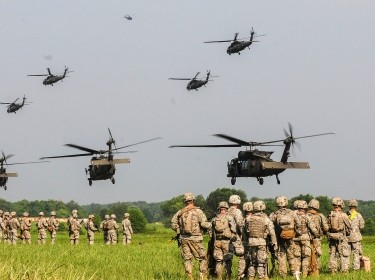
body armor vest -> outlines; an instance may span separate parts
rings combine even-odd
[[[247,225],[247,230],[249,233],[249,237],[252,238],[264,238],[265,232],[265,218],[260,215],[255,214],[250,217],[249,222]]]

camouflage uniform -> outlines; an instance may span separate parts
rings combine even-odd
[[[321,267],[321,262],[322,250],[321,241],[323,236],[327,233],[329,228],[326,217],[322,214],[319,212],[320,204],[318,200],[314,199],[312,199],[308,204],[308,209],[309,207],[307,214],[308,216],[314,224],[318,232],[318,236],[317,236],[312,240],[315,253],[316,260],[316,264],[312,264],[310,265],[312,269],[309,274],[315,275],[319,275],[319,274]]]
[[[24,244],[31,244],[31,234],[30,232],[32,224],[30,217],[29,219],[29,214],[30,213],[26,212],[24,214],[23,212],[23,217],[20,224],[21,233],[21,237]]]
[[[123,238],[123,245],[127,245],[131,243],[131,237],[133,233],[133,228],[132,230],[131,222],[129,219],[129,213],[125,213],[124,216],[124,218],[122,222]]]
[[[39,218],[37,219],[36,224],[38,231],[38,244],[45,244],[47,235],[48,224],[47,220],[44,216],[44,213],[42,212],[39,213]]]
[[[95,226],[95,225],[93,221],[94,217],[94,215],[90,214],[92,215],[89,215],[87,224],[86,225],[87,234],[88,242],[89,245],[93,245],[94,243],[95,232],[100,230]]]
[[[263,211],[266,209],[265,203],[262,201],[256,201],[253,205],[253,214],[246,217],[245,222],[245,226],[244,235],[248,241],[250,258],[250,263],[248,271],[249,280],[255,279],[257,273],[259,279],[268,279],[267,270],[267,266],[268,262],[267,257],[267,237],[270,237],[272,246],[275,251],[277,250],[277,240],[275,232],[273,223]]]
[[[3,229],[4,243],[8,244],[10,243],[9,234],[9,227],[10,213],[8,212],[4,212],[4,216],[2,225]]]
[[[111,218],[106,224],[106,228],[108,231],[108,239],[106,243],[107,245],[112,244],[117,244],[117,231],[119,227],[116,221],[116,216],[113,214],[111,214]]]
[[[59,222],[57,218],[56,217],[56,213],[57,212],[53,211],[51,212],[51,216],[47,222],[48,222],[48,229],[50,233],[51,237],[51,244],[54,244],[56,239],[57,231],[59,226]]]
[[[206,277],[208,268],[205,248],[203,246],[203,240],[202,229],[211,229],[211,223],[207,221],[206,217],[202,210],[194,206],[194,202],[195,196],[191,193],[185,193],[184,196],[185,207],[177,212],[172,218],[171,223],[172,229],[178,234],[181,247],[181,253],[184,263],[185,271],[189,279],[193,279],[192,275],[193,265],[192,259],[195,258],[199,260],[200,279],[205,279]]]
[[[287,264],[289,264],[290,271],[293,276],[300,265],[300,256],[293,254],[298,250],[294,241],[293,240],[293,234],[299,225],[299,221],[296,213],[292,210],[286,208],[288,204],[288,200],[285,196],[281,196],[276,198],[276,204],[279,209],[270,214],[270,220],[274,223],[275,231],[277,238],[278,249],[276,253],[277,258],[279,266],[278,271],[279,275],[284,277],[288,275]],[[287,236],[283,233],[289,233],[289,236]]]
[[[11,218],[9,221],[9,239],[11,244],[16,245],[18,237],[18,230],[20,227],[20,223],[17,218],[16,216],[16,212],[12,211],[11,214]]]
[[[297,206],[298,210],[297,215],[299,219],[299,225],[296,229],[296,235],[294,239],[296,245],[297,250],[294,252],[295,256],[299,256],[301,258],[301,262],[299,262],[299,267],[295,271],[302,271],[302,277],[307,277],[309,271],[310,265],[310,259],[313,253],[312,242],[313,238],[319,237],[318,231],[315,225],[306,213],[306,211],[308,208],[306,201],[300,201]]]
[[[340,270],[343,272],[349,272],[350,256],[350,250],[347,238],[347,233],[350,233],[351,228],[351,224],[349,219],[345,213],[341,210],[345,207],[342,199],[338,197],[334,197],[332,200],[332,204],[334,208],[330,213],[327,219],[329,227],[329,232],[326,234],[329,239],[330,256],[329,263],[329,268],[332,274],[335,274],[338,270],[337,257],[340,261]]]
[[[228,214],[234,218],[236,225],[236,240],[231,242],[232,247],[233,245],[233,250],[230,250],[230,254],[226,258],[225,262],[228,276],[230,277],[232,270],[232,266],[233,252],[238,258],[238,270],[237,275],[239,280],[244,277],[246,264],[244,247],[242,243],[242,234],[244,223],[243,215],[240,209],[238,209],[238,205],[242,202],[238,195],[231,195],[229,199],[229,203],[231,206],[229,209]]]
[[[108,239],[108,229],[106,228],[107,226],[108,221],[110,220],[110,216],[107,214],[106,213],[105,218],[101,223],[99,227],[100,227],[100,228],[103,232],[103,239],[105,244],[107,243]]]
[[[212,226],[211,234],[213,239],[214,245],[213,256],[216,263],[215,270],[217,277],[217,279],[222,280],[223,264],[224,258],[229,252],[229,245],[231,238],[235,238],[236,234],[236,227],[235,222],[232,216],[228,215],[228,211],[229,207],[227,202],[220,202],[218,208],[219,212],[216,217],[211,220]]]
[[[75,245],[79,244],[79,240],[80,234],[81,225],[78,219],[78,215],[77,214],[73,214],[71,219],[70,222],[69,230],[70,242],[71,245]]]
[[[246,263],[245,268],[245,273],[247,272],[250,264],[250,252],[249,254],[250,248],[248,244],[248,239],[246,229],[245,225],[244,227],[243,228],[242,237],[242,241],[244,248],[245,252],[244,254]],[[246,226],[246,219],[250,218],[253,212],[253,203],[251,202],[245,202],[243,205],[243,211],[245,214],[244,218],[245,220],[245,224]]]
[[[348,214],[349,220],[350,220],[352,229],[349,236],[348,237],[348,241],[351,251],[353,255],[353,269],[355,270],[359,270],[360,268],[360,258],[362,255],[362,247],[361,243],[362,237],[360,230],[364,229],[365,223],[365,222],[362,216],[359,212],[356,211],[358,206],[358,202],[355,200],[349,200],[349,201],[348,205],[350,210],[349,210]]]
[[[4,219],[3,216],[3,210],[0,209],[0,243],[2,242],[3,236],[4,227],[3,220]]]

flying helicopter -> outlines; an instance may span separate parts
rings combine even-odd
[[[247,38],[239,39],[237,39],[239,32],[235,33],[234,39],[230,40],[212,41],[207,41],[203,43],[217,43],[228,42],[232,42],[228,48],[227,49],[227,53],[230,55],[234,53],[238,53],[240,56],[240,52],[246,48],[249,48],[250,50],[250,45],[254,42],[259,42],[257,41],[253,41],[254,37],[265,36],[265,34],[257,35],[255,35],[253,28],[251,29],[249,41],[246,41]]]
[[[0,102],[0,104],[8,104],[7,108],[7,112],[10,113],[15,113],[25,105],[29,105],[29,103],[25,103],[26,98],[25,95],[24,95],[22,103],[16,103],[19,99],[18,97],[14,102],[10,103],[6,103]]]
[[[130,158],[114,159],[113,151],[115,151],[118,153],[131,153],[135,151],[119,152],[119,150],[143,143],[155,140],[160,139],[160,137],[154,138],[147,140],[124,146],[117,148],[111,132],[108,127],[109,139],[106,144],[108,146],[107,150],[96,150],[73,144],[65,144],[65,146],[71,147],[83,151],[87,153],[57,156],[45,157],[39,159],[64,158],[72,157],[89,156],[93,156],[87,170],[86,168],[85,171],[90,187],[92,185],[92,181],[99,180],[105,180],[110,179],[113,184],[115,184],[115,179],[114,177],[116,169],[115,166],[117,164],[123,164],[130,163]],[[113,144],[114,148],[111,148]]]
[[[43,80],[43,84],[46,85],[52,85],[53,87],[53,84],[61,80],[62,81],[66,76],[67,78],[66,74],[69,73],[73,72],[74,71],[69,71],[69,68],[67,67],[65,67],[64,72],[62,75],[58,75],[58,74],[55,75],[51,73],[50,68],[47,68],[48,74],[44,74],[28,75],[26,76],[48,76]]]
[[[131,16],[128,14],[127,14],[123,17],[129,21],[133,20],[133,16]]]
[[[281,184],[278,175],[287,169],[309,169],[310,167],[308,162],[287,162],[290,155],[290,148],[294,145],[300,145],[294,140],[305,138],[334,134],[335,133],[324,133],[298,137],[294,137],[292,125],[289,122],[289,134],[284,128],[285,139],[263,142],[244,141],[224,134],[215,134],[214,136],[222,138],[234,143],[235,144],[211,145],[178,145],[170,146],[170,148],[177,147],[206,147],[210,148],[229,147],[240,147],[244,146],[250,148],[246,150],[238,152],[238,157],[233,159],[227,163],[228,171],[227,177],[231,177],[231,184],[235,185],[237,177],[255,177],[262,186],[264,182],[264,177],[275,175],[276,176],[277,184]],[[274,144],[274,143],[282,142],[285,147],[280,162],[271,159],[272,151],[264,151],[256,149],[256,147],[263,146],[283,146]]]
[[[11,165],[23,164],[40,163],[46,162],[48,161],[29,162],[11,163],[7,163],[7,159],[8,159],[13,156],[14,156],[14,154],[10,154],[6,156],[3,151],[1,151],[2,157],[1,155],[0,162],[0,187],[3,187],[5,191],[6,189],[7,191],[7,186],[6,184],[8,180],[9,177],[18,177],[18,173],[12,173],[6,172],[6,167],[5,169],[4,164],[8,166]]]
[[[188,80],[189,82],[186,87],[188,91],[195,89],[197,92],[199,88],[206,85],[208,82],[209,81],[214,81],[209,79],[210,77],[210,71],[208,70],[207,69],[206,79],[197,79],[197,76],[201,73],[199,72],[198,71],[194,78],[169,78],[169,80]],[[219,77],[217,76],[211,76],[212,77]]]

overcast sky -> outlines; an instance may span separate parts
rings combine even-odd
[[[374,177],[375,135],[374,128],[375,2],[358,0],[314,1],[171,1],[106,1],[86,0],[80,1],[0,1],[1,66],[0,73],[1,102],[10,102],[25,95],[33,103],[14,114],[7,114],[5,104],[0,107],[1,128],[0,149],[7,154],[15,154],[8,162],[34,161],[41,157],[81,153],[63,144],[72,143],[97,150],[105,149],[109,127],[119,147],[156,137],[164,139],[131,147],[138,153],[116,155],[116,159],[130,156],[131,164],[117,166],[115,185],[108,181],[95,181],[90,188],[85,173],[91,157],[55,159],[43,164],[9,166],[7,172],[19,172],[19,178],[9,178],[7,191],[1,190],[0,196],[9,201],[54,199],[71,200],[86,204],[144,200],[150,202],[163,201],[188,191],[206,196],[218,187],[231,187],[225,163],[238,155],[239,148],[203,149],[169,149],[169,145],[190,144],[230,144],[223,139],[215,138],[212,134],[223,133],[248,141],[268,141],[282,139],[289,121],[293,124],[295,137],[331,131],[334,135],[299,140],[302,151],[296,150],[290,161],[309,161],[311,170],[288,170],[280,175],[281,185],[277,185],[275,177],[267,177],[262,187],[254,178],[238,178],[235,187],[244,191],[250,197],[275,197],[279,195],[295,196],[301,194],[336,196],[369,200],[375,199]],[[225,53],[229,43],[203,44],[207,40],[230,40],[237,31],[240,38],[249,36],[252,26],[258,34],[268,34],[239,55]],[[186,91],[186,81],[169,81],[169,77],[193,77],[199,71],[203,77],[207,69],[219,77],[198,91]],[[53,73],[61,73],[65,66],[74,71],[63,81],[51,86],[43,86],[43,77],[27,77],[28,74],[45,74],[48,66]],[[273,159],[280,160],[283,147],[268,147],[274,150]],[[131,22],[123,18],[126,13],[134,16]]]

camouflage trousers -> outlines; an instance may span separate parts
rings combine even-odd
[[[45,229],[39,229],[38,232],[38,244],[45,244],[46,240],[47,234]]]
[[[71,245],[75,245],[79,244],[80,231],[78,230],[74,230],[76,231],[71,231],[70,234],[70,243]]]
[[[110,229],[112,230],[108,230],[107,242],[106,243],[107,245],[112,244],[116,244],[117,242],[117,234],[116,230],[112,229],[114,230]]]
[[[278,269],[278,271],[279,275],[284,277],[288,275],[288,269],[287,267],[289,263],[289,265],[290,271],[292,275],[294,275],[300,265],[300,259],[295,257],[295,254],[298,254],[298,250],[299,250],[296,245],[292,239],[287,240],[285,239],[279,239],[278,242],[279,245],[278,250],[276,254],[278,263],[279,264]]]
[[[184,261],[184,266],[186,274],[191,275],[193,270],[193,257],[197,259],[199,262],[199,269],[201,274],[205,275],[207,274],[208,266],[206,256],[206,250],[204,249],[202,240],[193,240],[189,239],[181,238],[181,255]]]
[[[31,244],[31,235],[30,230],[23,230],[21,235],[23,244]]]
[[[362,247],[361,242],[349,242],[349,247],[350,245],[351,252],[353,255],[353,270],[359,270],[360,268],[360,257],[361,257],[363,253],[362,251]]]
[[[233,254],[235,254],[238,258],[238,273],[237,271],[238,276],[243,276],[245,272],[246,264],[245,254],[245,250],[241,240],[241,237],[238,235],[236,235],[236,241],[230,243],[230,250],[229,254],[225,257],[225,264],[228,276],[232,274],[232,266]]]
[[[250,246],[249,252],[250,258],[250,262],[248,272],[248,276],[250,277],[254,277],[255,279],[256,274],[258,274],[258,278],[261,279],[267,278],[267,252],[266,245],[260,245],[258,246]]]
[[[330,255],[329,262],[329,268],[332,274],[338,271],[338,259],[340,263],[340,270],[343,272],[347,272],[349,271],[350,259],[350,249],[349,245],[347,241],[334,240],[330,239],[329,244],[329,251]]]
[[[125,234],[123,234],[123,244],[126,245],[130,244],[131,242],[131,234],[129,233]]]
[[[11,244],[16,245],[18,237],[17,236],[17,231],[15,228],[14,230],[10,230],[9,233],[9,239]]]
[[[93,245],[94,243],[94,236],[95,238],[94,232],[90,231],[87,231],[87,237],[88,243],[89,245]]]
[[[223,264],[224,256],[226,256],[229,252],[229,245],[230,241],[228,240],[215,240],[214,245],[214,249],[213,254],[216,264],[215,271],[219,279],[221,279],[223,272]]]
[[[54,244],[56,240],[56,236],[57,234],[56,230],[52,230],[52,232],[50,232],[51,238],[51,244]]]
[[[307,276],[309,271],[311,254],[312,254],[312,246],[311,248],[310,240],[297,240],[299,241],[295,241],[295,248],[293,251],[295,259],[299,259],[300,260],[297,264],[297,261],[296,263],[297,269],[296,267],[295,271],[301,271],[303,276]]]

